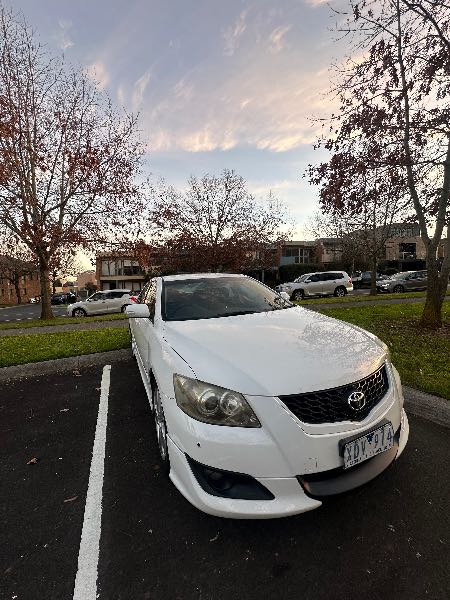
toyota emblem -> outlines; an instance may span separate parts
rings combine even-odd
[[[347,400],[349,405],[353,410],[358,411],[362,410],[365,406],[366,404],[366,400],[364,392],[358,391],[354,391],[348,396],[348,400]]]

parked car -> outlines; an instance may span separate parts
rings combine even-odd
[[[161,462],[175,486],[197,508],[213,515],[238,518],[272,518],[300,513],[319,507],[324,497],[353,489],[381,474],[402,452],[408,439],[409,425],[404,409],[400,378],[390,359],[386,345],[372,334],[362,329],[295,305],[258,281],[242,275],[198,274],[159,277],[151,280],[144,289],[139,302],[126,307],[131,329],[132,348],[154,417]],[[393,493],[390,482],[385,493]]]
[[[335,296],[345,296],[348,292],[353,291],[352,278],[344,271],[328,271],[322,272],[310,273],[303,275],[292,282],[281,284],[275,287],[276,291],[288,293],[292,300],[300,300],[306,297],[334,295]]]
[[[372,271],[364,271],[362,272],[356,272],[360,274],[354,278],[352,274],[352,280],[354,289],[369,288],[371,287],[372,279]],[[389,276],[377,273],[376,278],[376,283],[380,282],[384,280],[389,279]]]
[[[95,293],[85,300],[70,304],[67,308],[67,315],[75,317],[82,317],[90,315],[99,314],[117,313],[124,312],[126,307],[131,304],[130,295],[132,290],[124,289],[112,289],[114,290],[101,291]]]
[[[66,302],[66,294],[64,293],[56,293],[51,296],[51,304],[54,305],[58,305],[65,304]]]
[[[388,293],[400,293],[408,291],[412,291],[423,290],[427,288],[427,270],[422,270],[420,271],[411,271],[400,273],[393,275],[388,279],[380,282],[377,285],[378,291]]]
[[[141,294],[141,290],[135,290],[130,292],[130,300],[133,302],[137,302],[140,294]]]

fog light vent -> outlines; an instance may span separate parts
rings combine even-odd
[[[214,496],[234,499],[257,500],[273,500],[275,497],[268,489],[255,479],[249,475],[227,471],[204,465],[195,461],[187,455],[185,456],[197,481],[204,491]]]

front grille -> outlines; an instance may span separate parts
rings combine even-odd
[[[314,424],[333,423],[343,421],[362,421],[372,409],[385,395],[389,387],[388,379],[385,364],[379,369],[371,375],[353,383],[331,389],[292,395],[279,396],[280,399],[298,419],[305,423]],[[348,403],[349,394],[356,391],[364,392],[366,404],[361,410],[353,410]]]

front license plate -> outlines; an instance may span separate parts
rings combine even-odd
[[[389,421],[382,426],[368,433],[363,436],[345,444],[344,449],[344,469],[352,467],[371,458],[376,455],[392,448],[394,443],[394,434],[392,425]]]

